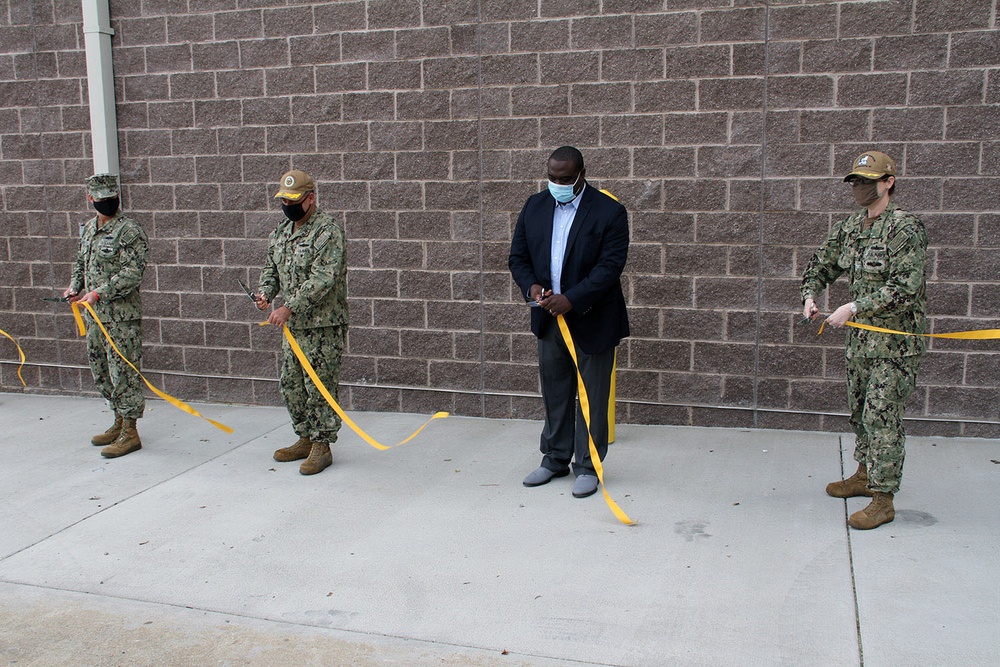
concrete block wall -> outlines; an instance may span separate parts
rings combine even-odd
[[[1000,288],[1000,41],[996,0],[771,1],[737,0],[352,0],[333,2],[268,0],[112,0],[113,50],[124,204],[149,232],[153,252],[144,284],[145,368],[151,380],[186,400],[276,404],[279,331],[256,326],[260,317],[239,290],[237,278],[255,284],[269,233],[280,217],[272,198],[279,175],[295,166],[317,179],[321,206],[343,220],[348,234],[351,327],[340,393],[348,408],[536,418],[541,415],[533,336],[505,265],[511,230],[524,199],[544,186],[544,158],[562,143],[582,148],[591,182],[615,193],[630,210],[632,243],[625,280],[634,333],[619,349],[618,417],[625,422],[847,430],[842,335],[797,326],[799,275],[826,231],[853,203],[841,178],[858,152],[874,147],[895,156],[902,170],[895,200],[923,217],[931,234],[929,312],[934,332],[998,327]],[[19,339],[30,359],[25,374],[32,391],[92,391],[86,355],[66,308],[39,301],[67,284],[79,225],[87,216],[82,181],[92,170],[81,12],[79,0],[0,0],[0,327]],[[934,340],[909,409],[913,433],[1000,436],[1000,343]],[[12,345],[0,364],[3,390],[17,390]],[[841,283],[824,306],[842,304],[847,293]]]

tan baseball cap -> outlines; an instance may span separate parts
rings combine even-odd
[[[313,180],[309,175],[302,171],[293,169],[283,175],[280,181],[280,188],[273,198],[281,198],[293,201],[297,201],[309,193],[315,191],[315,184]]]
[[[896,176],[896,166],[893,160],[887,154],[877,151],[869,151],[862,154],[855,159],[853,163],[851,172],[843,180],[847,181],[855,177],[861,177],[869,179],[879,179],[885,176]]]

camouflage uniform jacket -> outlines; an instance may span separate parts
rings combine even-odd
[[[266,262],[260,276],[259,287],[261,293],[269,302],[280,292],[284,298],[284,304],[293,312],[287,323],[292,330],[342,325],[348,322],[348,311],[346,295],[346,236],[343,228],[331,215],[317,209],[308,221],[296,232],[292,221],[285,218],[270,235]]]
[[[149,247],[146,234],[138,224],[120,211],[99,229],[97,216],[83,225],[80,247],[72,272],[71,288],[81,294],[91,290],[97,292],[98,300],[94,308],[101,321],[127,321],[141,319],[142,310],[141,306],[140,285],[147,261]]]
[[[857,306],[856,322],[910,333],[925,333],[926,290],[925,267],[927,260],[928,237],[923,223],[918,217],[890,203],[868,230],[862,230],[868,211],[863,209],[836,223],[827,238],[811,259],[803,275],[801,294],[803,301],[808,298],[816,300],[823,288],[832,283],[843,273],[847,273],[851,298]],[[927,346],[922,336],[904,336],[848,328],[847,357],[885,358],[920,355]]]

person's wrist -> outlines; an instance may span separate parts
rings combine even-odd
[[[858,310],[857,304],[853,301],[848,304],[848,305],[852,316],[857,314]]]

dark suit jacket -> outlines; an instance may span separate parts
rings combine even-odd
[[[584,353],[594,354],[611,349],[630,333],[626,307],[620,280],[627,258],[629,235],[627,212],[623,206],[588,183],[585,189],[569,234],[561,277],[561,291],[574,307],[564,316],[576,343]],[[532,284],[540,284],[546,291],[552,288],[550,264],[553,214],[556,202],[547,190],[529,197],[519,216],[512,241],[508,266],[525,299]],[[540,308],[531,308],[531,329],[540,338],[549,326],[557,326],[555,318]]]

